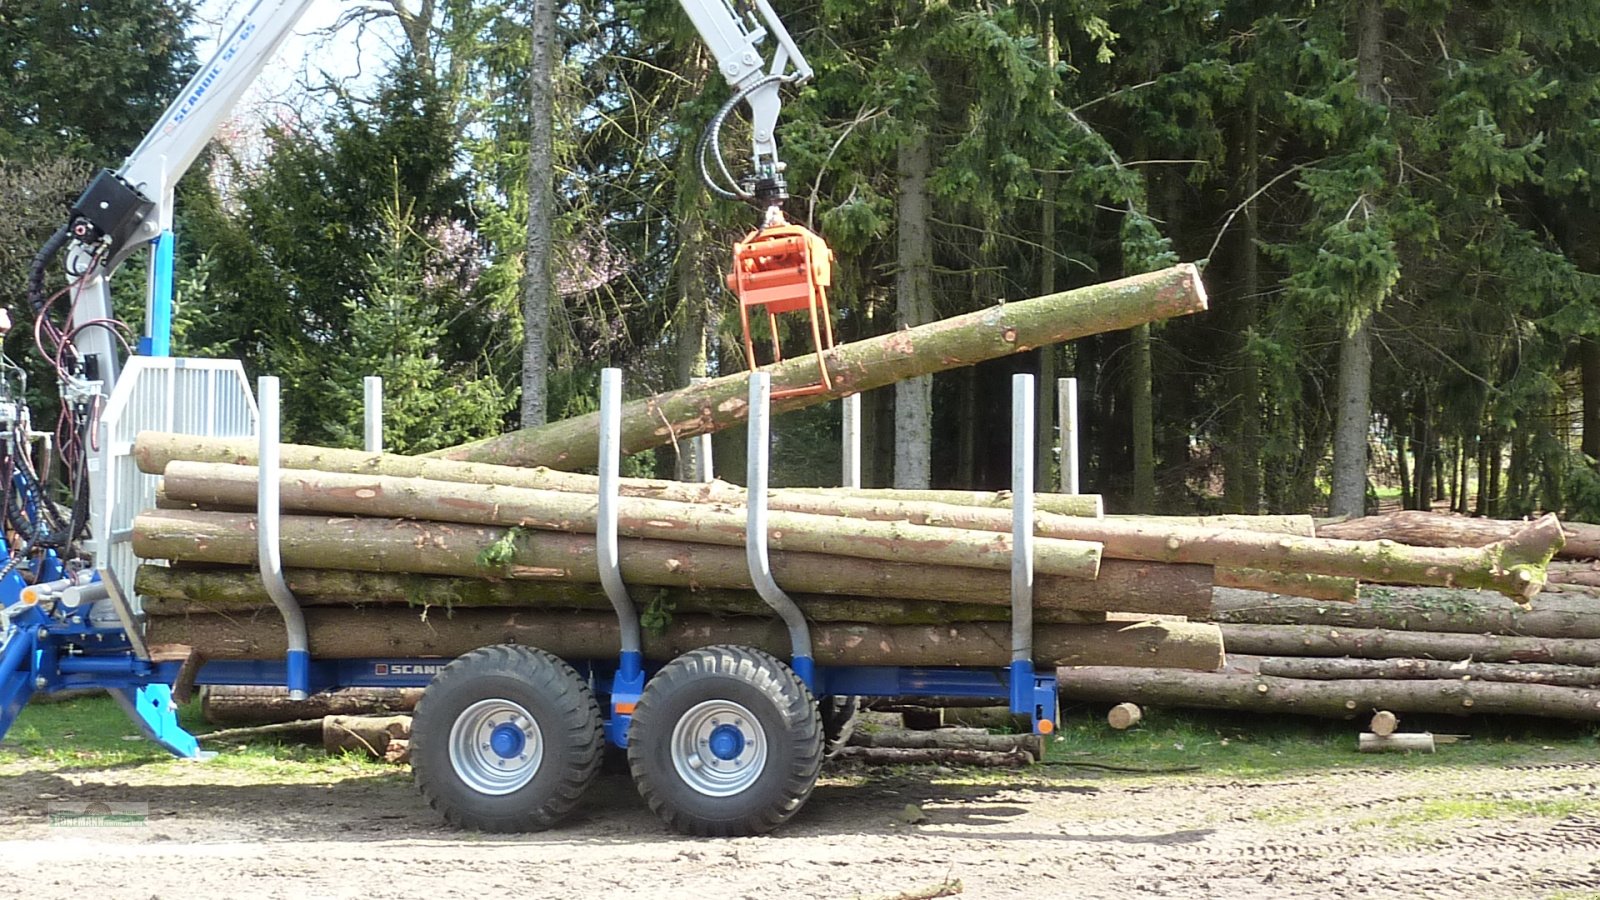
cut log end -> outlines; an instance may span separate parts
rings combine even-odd
[[[1111,728],[1119,731],[1126,730],[1138,724],[1142,719],[1142,711],[1136,704],[1123,702],[1117,705],[1110,710],[1107,716],[1107,722]]]
[[[1381,736],[1387,736],[1395,733],[1399,718],[1392,712],[1384,710],[1376,713],[1373,717],[1369,726],[1371,732]]]

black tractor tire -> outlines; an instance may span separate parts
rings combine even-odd
[[[648,682],[634,712],[629,737],[629,761],[637,787],[651,809],[676,831],[699,836],[735,836],[769,833],[796,814],[814,790],[823,757],[822,726],[817,703],[791,667],[759,649],[726,645],[696,649],[668,663]]]
[[[415,784],[431,806],[457,827],[493,833],[531,832],[547,829],[571,812],[600,769],[603,739],[599,708],[587,683],[565,662],[544,651],[517,645],[495,645],[474,650],[450,663],[430,682],[414,712],[411,749]],[[512,751],[525,750],[528,761],[502,756],[487,743],[470,736],[498,726],[537,735],[505,738]],[[497,769],[508,764],[509,773]]]

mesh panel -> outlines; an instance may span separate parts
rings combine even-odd
[[[140,473],[133,455],[134,438],[142,431],[158,431],[217,437],[254,437],[258,429],[257,407],[241,364],[235,360],[216,360],[137,357],[130,359],[114,389],[96,429],[98,447],[90,462],[91,486],[90,552],[139,656],[149,656],[144,641],[139,599],[132,591],[135,571],[140,562],[133,552],[131,542],[133,517],[154,506],[159,476]]]

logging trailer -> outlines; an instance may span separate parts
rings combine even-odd
[[[642,796],[672,828],[698,835],[770,832],[793,815],[810,795],[828,744],[843,739],[860,697],[975,696],[1005,702],[1043,734],[1054,730],[1058,708],[1054,674],[1034,672],[1032,649],[1032,382],[1017,381],[1011,665],[998,667],[823,666],[814,664],[807,621],[773,577],[767,554],[766,495],[770,379],[764,370],[750,376],[747,561],[757,592],[789,631],[788,658],[741,646],[702,646],[658,666],[643,660],[638,614],[618,569],[617,509],[621,378],[613,369],[603,378],[598,543],[602,582],[617,619],[617,651],[607,659],[561,659],[533,647],[501,644],[446,658],[317,659],[310,654],[302,610],[283,578],[279,541],[279,396],[276,378],[263,377],[253,392],[239,361],[171,358],[173,187],[309,5],[310,0],[257,0],[120,169],[99,172],[35,260],[28,289],[36,333],[53,342],[65,423],[58,451],[71,503],[52,502],[50,436],[33,430],[16,365],[0,371],[1,499],[12,542],[0,579],[0,738],[32,696],[79,689],[105,689],[147,737],[180,758],[207,756],[177,720],[175,702],[197,685],[282,685],[296,698],[341,687],[426,687],[414,719],[413,768],[422,795],[451,823],[488,832],[544,829],[575,807],[598,769],[605,743],[625,749]],[[256,561],[288,635],[286,656],[272,661],[208,661],[194,654],[168,659],[146,642],[131,539],[133,516],[156,505],[157,477],[139,472],[132,454],[135,435],[145,430],[259,440]],[[749,313],[807,312],[819,351],[829,345],[827,245],[781,216],[785,188],[774,135],[782,87],[807,79],[812,72],[767,0],[681,0],[734,91],[699,143],[701,172],[717,196],[751,202],[762,211],[762,226],[737,245],[729,285],[740,298],[748,345]],[[109,277],[133,252],[149,248],[145,321],[136,356],[120,359],[110,299]],[[736,181],[722,162],[717,133],[738,103],[749,105],[754,137],[752,175]],[[72,311],[63,326],[53,323],[44,287],[47,267],[65,249]],[[824,365],[817,391],[832,388]]]

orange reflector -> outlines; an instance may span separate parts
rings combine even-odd
[[[1045,735],[1053,733],[1054,729],[1054,723],[1050,720],[1046,719],[1042,719],[1038,721],[1036,726],[1038,733]]]
[[[37,603],[37,595],[35,589],[29,588],[23,591],[21,595],[21,603],[31,605]]]
[[[636,707],[636,703],[630,702],[625,703],[618,703],[614,704],[614,712],[619,714],[632,715]]]

